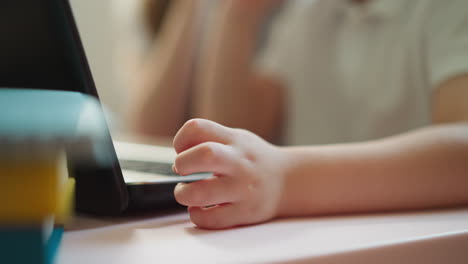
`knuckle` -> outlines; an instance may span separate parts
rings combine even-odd
[[[200,147],[200,154],[203,161],[207,162],[211,162],[217,159],[218,150],[217,145],[211,142],[206,142],[208,143],[203,143]]]
[[[242,200],[253,200],[257,197],[256,196],[260,190],[259,189],[257,183],[255,183],[255,180],[248,179],[244,179],[242,183],[240,184],[239,185],[239,191],[241,199]]]
[[[239,176],[242,180],[242,182],[250,181],[251,179],[255,177],[256,173],[254,164],[244,156],[241,156],[238,160],[236,164],[236,171]]]

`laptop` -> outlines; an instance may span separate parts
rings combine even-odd
[[[0,6],[0,87],[74,91],[93,96],[99,99],[70,5],[69,0],[2,0]],[[78,211],[102,215],[117,215],[134,210],[155,210],[178,206],[173,195],[173,189],[178,182],[193,182],[207,177],[211,174],[205,173],[186,176],[178,176],[172,172],[172,164],[175,154],[172,149],[127,143],[120,143],[115,145],[122,156],[118,160],[114,147],[109,154],[114,157],[112,164],[105,167],[91,164],[69,167],[70,172],[76,179],[76,207]],[[107,127],[105,132],[112,147],[113,141]]]

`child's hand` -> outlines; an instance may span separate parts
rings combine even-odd
[[[216,229],[262,222],[277,216],[278,206],[281,197],[285,166],[284,153],[278,148],[268,143],[252,133],[244,130],[229,128],[207,120],[199,119],[194,119],[187,122],[180,130],[175,137],[174,146],[178,155],[175,162],[174,170],[181,175],[186,175],[199,172],[213,172],[214,176],[209,178],[188,184],[180,183],[176,186],[174,193],[177,201],[182,204],[187,206],[192,222],[201,228]]]

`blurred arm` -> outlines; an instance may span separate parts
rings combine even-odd
[[[260,24],[264,15],[260,12],[252,11],[254,3],[239,1],[225,1],[225,5],[221,7],[220,13],[211,36],[207,38],[209,42],[204,46],[200,68],[199,80],[193,106],[194,117],[200,117],[212,120],[228,126],[247,129],[268,140],[273,140],[277,135],[282,109],[282,84],[270,77],[258,74],[253,70],[252,61],[254,56],[256,40]]]
[[[280,215],[298,215],[404,209],[409,209],[468,204],[468,114],[467,100],[468,90],[468,75],[464,74],[450,79],[436,88],[434,95],[433,117],[434,125],[407,133],[384,139],[374,141],[330,146],[298,147],[285,149],[289,154],[291,167],[285,181],[285,189],[280,210]],[[437,123],[452,123],[442,125]]]
[[[191,73],[197,44],[196,19],[196,8],[199,1],[184,1],[173,1],[160,33],[140,67],[136,69],[136,78],[130,94],[132,95],[128,117],[131,129],[139,133],[153,136],[172,137],[187,118],[188,109],[187,98],[191,84]]]

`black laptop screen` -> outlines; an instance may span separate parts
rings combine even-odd
[[[0,88],[19,88],[60,90],[80,92],[97,97],[96,89],[70,7],[68,0],[0,0]],[[128,206],[128,195],[116,157],[112,167],[100,167],[94,164],[89,164],[85,166],[72,166],[70,170],[76,179],[76,209],[83,211],[101,214],[119,214]],[[113,145],[109,134],[109,146]],[[115,151],[110,148],[111,154],[115,156]]]
[[[96,95],[92,82],[86,82],[85,72],[79,68],[80,62],[78,48],[73,40],[73,36],[61,6],[66,2],[58,0],[1,0],[0,6],[0,87],[19,88],[30,88],[78,91],[90,94]]]

